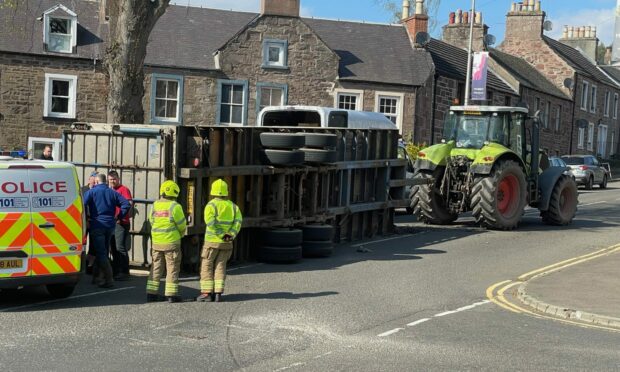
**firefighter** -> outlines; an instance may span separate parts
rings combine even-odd
[[[149,278],[147,282],[147,302],[158,301],[160,297],[158,293],[161,276],[165,266],[166,272],[165,299],[169,302],[180,302],[181,299],[178,294],[178,283],[181,260],[181,240],[185,232],[187,224],[185,216],[181,206],[176,201],[180,191],[179,187],[175,182],[168,180],[163,183],[160,188],[160,199],[154,203],[149,219],[151,225],[152,249],[152,266]]]
[[[228,193],[228,187],[225,181],[219,179],[213,182],[210,195],[216,197],[208,203],[204,210],[204,218],[206,225],[205,239],[201,255],[202,261],[201,265],[200,282],[201,294],[196,301],[204,302],[211,301],[220,302],[223,291],[226,274],[226,264],[232,254],[233,246],[233,241],[241,229],[242,215],[237,205],[227,199]]]

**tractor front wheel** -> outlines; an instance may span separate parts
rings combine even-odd
[[[472,190],[472,194],[471,203],[473,215],[478,223],[484,227],[492,229],[507,230],[511,230],[517,227],[521,219],[526,204],[527,188],[525,176],[523,170],[516,162],[508,160],[499,163],[495,165],[490,176],[480,177],[476,178]]]
[[[574,181],[571,177],[563,175],[556,183],[553,189],[548,210],[540,212],[540,214],[544,223],[550,225],[561,226],[570,224],[576,214],[578,202],[578,192],[577,187]]]
[[[444,225],[450,224],[456,220],[458,215],[449,211],[446,207],[439,188],[443,178],[444,168],[437,168],[435,171],[421,170],[414,175],[414,180],[424,179],[426,183],[419,185],[415,185],[411,188],[410,197],[410,208],[419,220],[427,224]]]

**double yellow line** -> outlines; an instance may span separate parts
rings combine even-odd
[[[509,311],[520,314],[524,314],[543,319],[550,319],[583,327],[609,330],[619,332],[620,330],[615,328],[572,321],[567,319],[553,317],[542,313],[536,313],[510,301],[505,294],[506,291],[531,279],[544,275],[606,255],[620,251],[620,244],[612,246],[589,254],[576,257],[566,260],[528,272],[519,276],[517,281],[507,280],[496,283],[486,289],[486,295],[489,300],[499,306]]]

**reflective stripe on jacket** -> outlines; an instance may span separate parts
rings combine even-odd
[[[204,212],[204,220],[206,224],[205,240],[206,242],[223,243],[225,235],[229,235],[233,240],[237,235],[241,229],[242,219],[242,215],[238,207],[231,201],[218,198],[215,198],[206,205]]]
[[[187,224],[185,216],[183,211],[181,205],[176,202],[162,198],[154,203],[149,219],[151,227],[152,244],[165,244],[174,243],[180,241],[184,234]]]

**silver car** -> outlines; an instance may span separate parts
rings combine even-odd
[[[599,185],[601,189],[607,188],[607,183],[610,177],[608,170],[601,166],[596,158],[591,155],[566,155],[561,157],[571,169],[575,177],[575,180],[578,185],[584,185],[587,190],[592,189],[594,184]]]
[[[558,167],[567,168],[567,170],[562,174],[569,176],[574,180],[576,179],[574,174],[572,170],[565,162],[562,158],[558,157],[550,157],[549,160],[550,166],[554,167]]]

